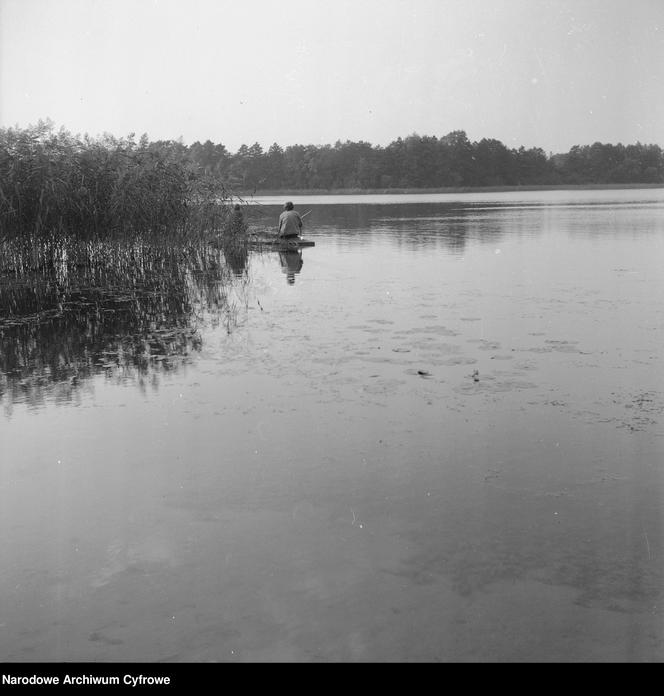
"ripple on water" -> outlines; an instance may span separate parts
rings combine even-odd
[[[441,355],[450,355],[459,353],[461,349],[458,345],[442,342],[438,342],[432,338],[424,338],[411,342],[411,348],[415,348],[421,351],[426,351],[428,355],[436,356]]]
[[[365,333],[374,334],[378,334],[385,333],[389,330],[380,326],[375,326],[362,325],[358,326],[353,326],[348,329],[359,330]]]
[[[637,391],[630,393],[622,393],[616,392],[612,393],[612,403],[623,408],[614,420],[618,427],[623,427],[633,431],[645,431],[658,422],[655,416],[659,417],[664,411],[664,393],[652,390],[650,391]]]
[[[433,374],[425,368],[419,368],[417,369],[413,368],[409,368],[404,371],[405,374],[416,376],[423,378],[429,379],[433,377]]]
[[[452,389],[457,393],[467,395],[513,392],[536,388],[537,384],[516,378],[498,378],[494,376],[484,376],[480,375],[479,381],[475,381],[470,377]]]
[[[522,360],[518,362],[513,364],[513,368],[518,371],[532,371],[538,369],[537,365],[532,361]]]
[[[473,365],[479,362],[475,357],[461,356],[455,356],[443,359],[437,358],[433,358],[427,361],[432,365],[443,366]]]
[[[575,347],[578,343],[578,341],[562,340],[545,340],[545,344],[549,345],[554,351],[563,352],[579,352],[579,350]]]
[[[470,343],[474,343],[478,344],[478,349],[485,351],[498,350],[502,347],[500,342],[496,341],[492,341],[484,339],[470,339],[466,342]]]
[[[361,358],[364,363],[383,364],[390,364],[394,365],[405,364],[409,364],[413,362],[412,360],[405,361],[403,360],[398,360],[392,357],[386,355],[384,356],[379,356],[363,357]]]
[[[544,341],[545,345],[524,347],[519,345],[511,350],[517,352],[523,352],[540,353],[542,354],[555,352],[570,353],[581,353],[582,351],[577,347],[578,341],[570,340],[557,340],[549,339]],[[538,334],[529,334],[532,335],[540,335]]]
[[[409,336],[419,334],[427,334],[443,336],[455,336],[459,335],[458,332],[452,330],[443,325],[430,325],[432,326],[417,327],[392,332],[394,336]]]
[[[405,380],[384,378],[376,378],[369,383],[362,386],[364,392],[371,394],[395,394],[402,385],[405,384]]]

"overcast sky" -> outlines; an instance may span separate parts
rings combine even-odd
[[[227,0],[0,0],[0,126],[24,126],[46,117],[76,133],[148,134],[151,139],[214,140],[234,151],[242,144],[332,144],[338,140],[364,140],[379,146],[412,133],[441,136],[462,128],[472,140],[495,137],[510,147],[540,147],[553,152],[567,151],[574,144],[643,142],[664,145],[664,0]]]

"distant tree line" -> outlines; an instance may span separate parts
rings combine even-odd
[[[574,146],[568,153],[548,154],[540,148],[508,148],[500,140],[486,139],[471,143],[464,131],[456,130],[442,137],[413,135],[395,140],[385,147],[371,145],[367,142],[337,142],[333,145],[294,145],[283,148],[275,142],[266,152],[260,144],[243,145],[233,154],[224,145],[211,142],[196,142],[188,147],[180,144],[200,169],[223,180],[233,189],[245,191],[284,189],[363,189],[570,185],[597,184],[664,184],[664,155],[660,146],[637,143],[633,145],[595,143],[589,146]],[[164,141],[150,145],[153,149],[176,143]]]

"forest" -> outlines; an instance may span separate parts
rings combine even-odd
[[[664,155],[660,146],[653,144],[609,144],[575,145],[568,153],[547,154],[540,148],[508,148],[499,140],[487,139],[471,142],[464,131],[458,130],[441,137],[414,134],[395,140],[384,148],[365,142],[337,142],[333,145],[295,145],[283,147],[275,143],[266,150],[258,143],[243,145],[233,154],[222,144],[195,142],[186,149],[198,167],[219,177],[232,188],[246,192],[260,192],[270,190],[306,190],[452,188],[483,187],[648,184],[664,184]]]

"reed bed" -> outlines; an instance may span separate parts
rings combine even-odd
[[[232,204],[240,199],[228,191],[222,182],[190,160],[187,148],[174,141],[151,143],[145,138],[79,137],[46,122],[24,129],[0,129],[0,391],[0,401],[6,409],[19,400],[35,404],[53,391],[67,400],[101,371],[109,378],[135,379],[142,384],[185,363],[201,346],[201,327],[223,322],[230,333],[238,319],[237,288],[246,282],[246,223]]]
[[[190,158],[187,148],[174,141],[151,143],[144,137],[137,143],[133,136],[119,139],[109,135],[96,138],[75,136],[63,129],[56,131],[51,122],[40,122],[36,127],[0,129],[0,240],[21,241],[28,245],[55,239],[95,240],[114,238],[128,239],[169,237],[188,240],[223,235],[232,226],[231,193],[218,178],[208,173]]]

